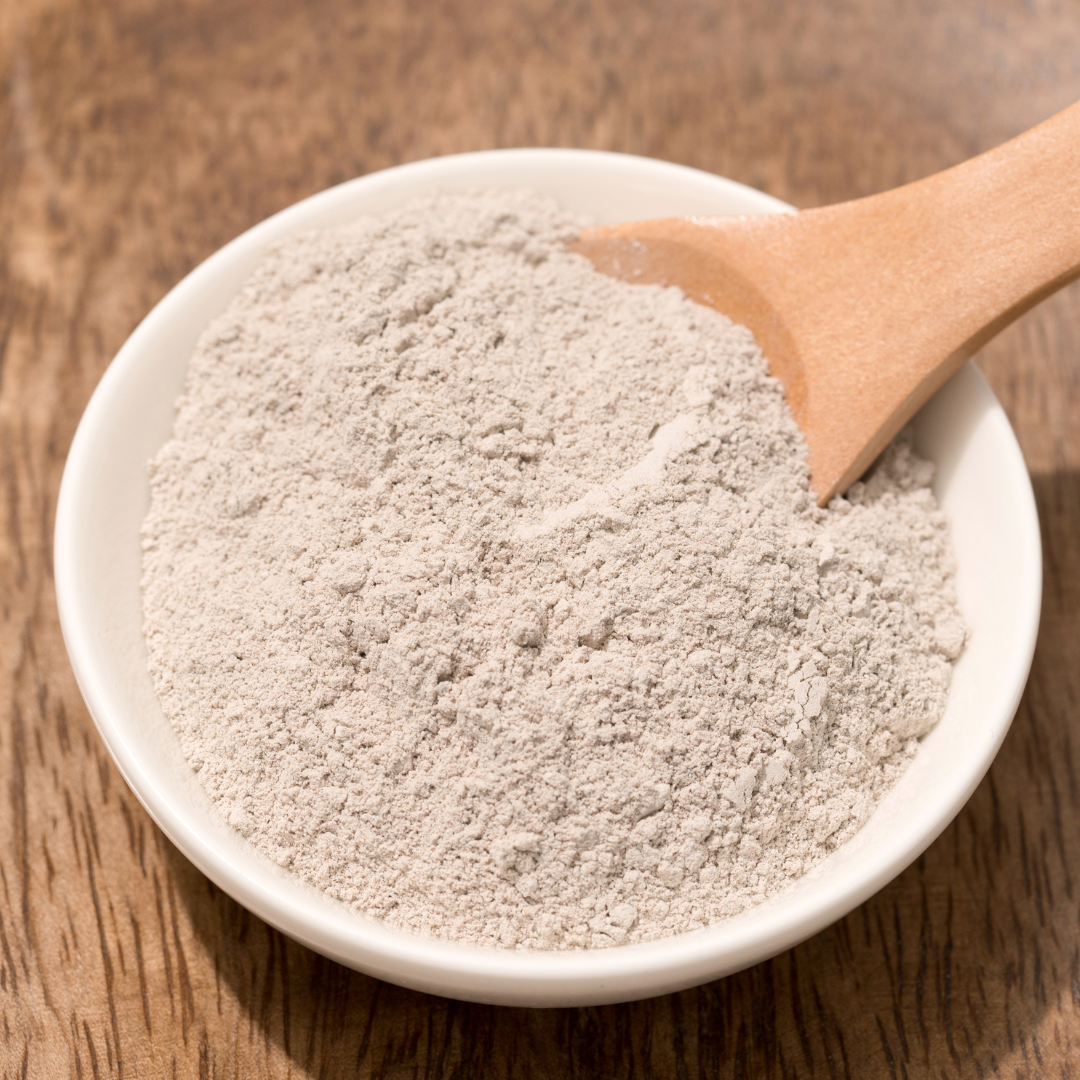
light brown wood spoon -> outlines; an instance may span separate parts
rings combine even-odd
[[[696,301],[712,306],[753,330],[807,440],[812,484],[821,506],[860,477],[896,433],[967,358],[1024,311],[1080,274],[1080,103],[996,149],[926,179],[868,198],[797,213],[746,217],[670,218],[586,230],[574,247],[605,273],[633,282],[677,285]]]

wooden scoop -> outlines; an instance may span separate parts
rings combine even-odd
[[[791,214],[660,219],[585,230],[575,246],[603,272],[631,282],[678,285],[690,298],[718,309],[752,330],[786,394],[807,442],[812,484],[821,506],[858,479],[897,432],[962,363],[1007,324],[1043,298],[1080,275],[1080,103],[1000,147],[944,172],[872,197]]]

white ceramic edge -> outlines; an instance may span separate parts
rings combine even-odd
[[[869,852],[857,874],[849,874],[841,896],[828,889],[802,903],[797,913],[757,911],[752,926],[742,927],[738,918],[693,933],[646,944],[577,952],[524,952],[463,946],[419,937],[357,917],[348,931],[312,916],[312,908],[259,885],[231,861],[228,852],[211,847],[157,789],[117,732],[108,702],[99,693],[88,658],[91,627],[82,624],[74,607],[75,515],[84,462],[83,447],[106,412],[109,399],[123,381],[143,338],[151,336],[170,308],[179,303],[239,247],[259,248],[311,219],[313,210],[328,211],[351,198],[356,187],[385,188],[431,183],[429,178],[476,157],[530,156],[539,164],[552,155],[585,155],[603,167],[614,158],[644,181],[672,169],[701,182],[703,190],[727,188],[766,212],[789,211],[788,205],[728,180],[664,162],[589,151],[518,150],[454,156],[396,167],[331,188],[278,213],[235,239],[184,278],[142,321],[106,370],[85,411],[70,449],[57,504],[54,546],[54,574],[63,635],[75,675],[95,724],[126,782],[164,833],[204,874],[255,914],[300,942],[347,965],[412,988],[474,1000],[519,1005],[600,1004],[673,991],[728,974],[787,949],[833,923],[876,892],[921,854],[950,822],[978,785],[1006,734],[1030,667],[1038,625],[1041,590],[1041,548],[1034,499],[1020,449],[999,405],[989,421],[1004,428],[998,434],[1009,447],[1009,481],[1024,490],[1022,591],[1029,600],[1016,636],[1026,646],[1013,653],[1006,683],[1017,688],[1011,699],[1002,701],[969,751],[980,768],[966,772],[922,813],[909,815],[887,852]]]

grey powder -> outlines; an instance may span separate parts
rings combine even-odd
[[[900,439],[865,482],[821,511],[809,491],[803,439],[749,332],[671,290],[613,282],[564,249],[577,224],[537,195],[508,193],[431,199],[342,230],[294,237],[273,250],[194,352],[172,439],[152,462],[152,507],[144,525],[144,624],[156,690],[194,768],[226,819],[270,857],[360,911],[419,932],[472,943],[554,949],[606,946],[687,931],[740,911],[778,891],[854,834],[940,716],[965,631],[955,605],[946,524],[928,487],[932,470]]]

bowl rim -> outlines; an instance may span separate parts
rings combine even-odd
[[[96,627],[78,602],[76,554],[79,542],[77,492],[86,475],[88,449],[108,418],[116,393],[170,311],[186,304],[199,286],[238,256],[308,222],[313,214],[347,205],[360,195],[407,180],[427,179],[435,184],[459,170],[513,158],[528,164],[577,161],[626,170],[643,180],[679,178],[718,192],[726,190],[759,212],[789,212],[793,207],[734,181],[664,161],[599,151],[556,149],[517,149],[450,155],[398,166],[348,181],[302,200],[245,231],[202,262],[165,295],[134,330],[105,371],[87,405],[72,442],[60,486],[54,529],[54,577],[62,633],[76,679],[99,733],[128,786],[172,843],[226,893],[288,936],[348,966],[417,989],[474,1000],[514,1004],[567,1005],[629,1000],[684,988],[738,970],[784,951],[847,914],[909,865],[946,827],[979,784],[1004,738],[1023,691],[1034,650],[1041,602],[1041,545],[1033,492],[1016,438],[986,382],[969,365],[963,377],[974,378],[996,407],[990,419],[1009,452],[1011,479],[1024,494],[1017,509],[1025,539],[1022,592],[1024,603],[1017,636],[1024,646],[1013,654],[1001,683],[1012,688],[971,747],[973,764],[937,795],[932,808],[904,823],[889,850],[870,852],[859,871],[848,874],[844,888],[809,893],[796,912],[769,912],[767,904],[754,909],[754,921],[741,927],[741,915],[693,932],[645,943],[594,950],[543,952],[467,945],[427,938],[350,913],[351,926],[330,915],[330,908],[272,889],[236,862],[233,853],[214,845],[163,792],[120,732],[115,706],[95,675],[91,646]]]

